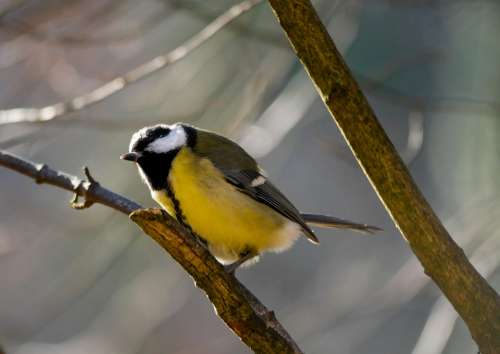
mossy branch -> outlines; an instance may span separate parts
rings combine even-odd
[[[270,5],[296,53],[306,69],[322,99],[336,122],[361,167],[398,228],[423,266],[425,271],[440,288],[466,323],[482,354],[500,353],[500,298],[494,290],[469,262],[461,248],[455,243],[437,217],[415,184],[401,159],[379,123],[373,111],[334,44],[332,39],[323,25],[309,0],[269,0]]]

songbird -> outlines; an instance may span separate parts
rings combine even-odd
[[[231,272],[241,265],[249,265],[257,261],[260,254],[267,251],[280,252],[288,249],[302,233],[313,243],[320,243],[310,226],[350,229],[370,233],[380,230],[376,227],[357,223],[329,216],[313,214],[301,214],[293,204],[271,183],[263,170],[249,154],[236,143],[218,134],[183,123],[177,123],[172,125],[160,124],[143,128],[132,135],[128,152],[120,157],[124,160],[136,162],[140,174],[150,190],[152,198],[167,212],[204,242],[210,252]]]

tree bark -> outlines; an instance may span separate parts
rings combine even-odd
[[[205,292],[215,308],[217,315],[222,318],[231,329],[256,353],[288,353],[301,354],[301,351],[286,331],[276,319],[274,313],[265,307],[231,274],[227,273],[221,264],[195,239],[180,224],[167,214],[158,209],[142,209],[131,213],[130,218],[137,224],[178,262],[193,278],[197,286]]]
[[[374,113],[318,16],[309,0],[269,0],[270,5],[296,53],[315,85],[317,90],[339,128],[361,167],[398,228],[423,266],[426,274],[430,276],[443,292],[466,323],[482,354],[500,353],[500,299],[497,293],[475,269],[468,260],[459,246],[455,243],[437,217],[415,184],[401,159],[379,123]]]
[[[159,209],[141,209],[140,205],[101,186],[90,174],[88,169],[84,168],[87,181],[54,169],[44,164],[37,164],[0,150],[0,165],[32,178],[39,184],[49,184],[75,193],[71,206],[76,209],[85,209],[96,203],[107,206],[127,215],[176,260],[192,277],[196,285],[205,292],[215,308],[218,315],[236,335],[256,353],[279,353],[302,354],[301,350],[276,318],[273,311],[270,311],[231,274],[227,273],[225,269],[193,235],[170,216]],[[79,202],[77,197],[83,197],[83,201]]]

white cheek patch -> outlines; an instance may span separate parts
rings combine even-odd
[[[266,182],[266,178],[263,176],[259,176],[257,177],[251,181],[251,185],[252,187],[256,187],[261,185],[265,183]]]
[[[179,125],[171,126],[171,130],[168,135],[157,139],[151,142],[144,150],[159,153],[163,153],[171,151],[186,145],[187,141],[187,136],[185,131],[183,127]]]

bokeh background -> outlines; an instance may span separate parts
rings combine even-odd
[[[131,133],[145,125],[183,121],[223,133],[244,145],[263,164],[272,179],[301,210],[330,214],[383,227],[381,235],[370,237],[346,231],[318,231],[321,242],[319,248],[301,239],[288,253],[267,255],[254,267],[240,271],[238,276],[277,316],[306,353],[374,354],[379,353],[477,353],[466,327],[427,276],[393,225],[355,161],[264,1],[176,63],[90,107],[46,122],[0,125],[0,148],[80,176],[82,165],[88,165],[100,183],[149,207],[154,205],[133,167],[117,158],[126,151]],[[499,1],[323,0],[313,2],[372,104],[384,128],[407,163],[418,185],[456,240],[497,290],[500,286],[500,225],[498,196],[500,60],[500,5]],[[0,342],[7,354],[250,353],[216,316],[210,303],[178,265],[123,215],[98,205],[83,211],[69,209],[70,194],[0,168]],[[101,0],[1,0],[0,5],[0,109],[45,106],[77,97],[176,47],[203,28],[237,1],[153,0],[135,1]]]

